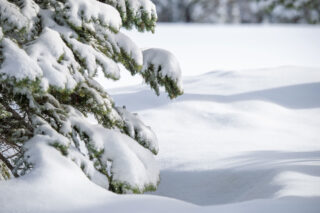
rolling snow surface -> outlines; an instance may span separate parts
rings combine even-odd
[[[132,85],[140,82],[138,78],[131,80],[125,76],[118,84],[131,86],[114,88],[113,83],[101,80],[108,89],[118,105],[125,105],[128,110],[138,113],[139,117],[155,131],[159,142],[158,160],[161,172],[161,180],[158,190],[150,195],[115,195],[90,182],[74,163],[62,164],[62,155],[55,149],[38,144],[40,164],[30,173],[23,177],[0,183],[0,212],[94,212],[213,212],[226,213],[241,212],[246,213],[263,212],[320,213],[320,62],[319,58],[320,38],[320,27],[271,26],[255,27],[244,26],[212,27],[205,25],[184,26],[180,25],[163,25],[157,28],[160,33],[141,41],[142,35],[133,32],[131,36],[142,48],[162,43],[162,47],[174,53],[181,63],[183,75],[184,95],[172,101],[163,93],[158,97],[145,85]]]
[[[126,104],[128,110],[138,112],[139,116],[157,132],[160,147],[159,158],[161,169],[161,182],[158,190],[154,194],[171,197],[201,205],[225,204],[246,201],[254,199],[270,199],[291,196],[311,197],[320,196],[320,146],[319,142],[320,112],[320,69],[289,67],[281,67],[270,69],[239,71],[215,71],[198,76],[188,77],[184,79],[185,94],[173,101],[168,100],[164,94],[159,98],[154,96],[149,90],[138,87],[131,87],[114,95],[116,103]]]

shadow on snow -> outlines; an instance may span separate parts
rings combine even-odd
[[[183,95],[172,101],[167,98],[165,94],[162,93],[160,97],[156,97],[151,91],[147,90],[143,90],[135,93],[125,94],[118,94],[113,96],[113,97],[117,103],[125,105],[129,103],[134,103],[134,106],[129,106],[130,110],[136,111],[143,110],[151,108],[155,108],[171,103],[182,101],[208,101],[222,103],[228,103],[246,101],[265,101],[280,105],[281,106],[292,109],[301,109],[320,108],[320,83],[308,83],[306,84],[300,84],[288,86],[255,91],[251,92],[242,93],[231,95],[217,95],[195,94],[189,93],[187,92]]]
[[[170,197],[200,205],[206,205],[223,204],[247,201],[255,199],[263,199],[275,197],[278,192],[285,187],[280,183],[275,181],[277,176],[284,172],[295,172],[301,174],[308,175],[320,178],[320,152],[286,152],[264,151],[259,151],[250,153],[225,160],[235,162],[234,166],[224,169],[217,169],[202,171],[179,171],[180,165],[175,168],[161,171],[161,181],[158,190],[152,194],[163,196]]]

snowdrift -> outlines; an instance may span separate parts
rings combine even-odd
[[[158,159],[161,171],[161,182],[157,191],[152,195],[115,195],[90,182],[87,178],[71,160],[67,163],[63,156],[53,148],[44,146],[39,142],[36,146],[39,151],[38,163],[33,171],[22,178],[0,182],[0,200],[1,212],[91,212],[229,212],[292,212],[315,213],[320,211],[320,150],[318,131],[320,124],[320,78],[319,69],[299,67],[280,67],[271,69],[232,71],[216,71],[197,76],[184,78],[185,95],[172,102],[163,94],[159,97],[155,97],[148,87],[136,86],[114,89],[112,93],[116,102],[127,106],[129,110],[136,111],[143,120],[155,130],[159,139],[160,150]],[[164,121],[163,117],[170,117],[170,120]]]

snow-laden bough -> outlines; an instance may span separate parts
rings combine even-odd
[[[179,64],[172,54],[164,50],[154,49],[143,51],[127,36],[121,30],[122,26],[128,29],[135,27],[140,31],[154,31],[157,16],[155,7],[150,0],[123,0],[119,1],[109,0],[70,0],[62,1],[52,0],[42,1],[26,0],[18,1],[0,0],[0,179],[7,179],[13,176],[18,177],[30,171],[38,163],[37,158],[33,157],[35,141],[54,147],[65,156],[65,160],[73,162],[96,184],[117,193],[141,193],[148,190],[154,190],[159,182],[159,169],[153,156],[159,152],[156,134],[139,119],[138,115],[129,113],[124,107],[117,107],[105,89],[94,79],[101,70],[105,77],[115,80],[120,79],[120,63],[133,75],[140,74],[158,95],[160,86],[164,86],[170,99],[182,94],[181,73]]]

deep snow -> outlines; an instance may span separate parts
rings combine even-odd
[[[320,212],[320,145],[319,141],[320,115],[320,67],[318,53],[320,45],[320,27],[266,27],[232,26],[224,27],[165,25],[158,27],[159,34],[138,42],[140,47],[146,47],[153,42],[175,53],[182,66],[182,72],[187,75],[183,80],[185,94],[172,102],[163,94],[157,98],[147,86],[139,85],[109,89],[118,105],[126,105],[127,109],[138,113],[140,118],[155,131],[158,137],[160,151],[158,156],[161,172],[161,182],[157,191],[153,194],[170,198],[151,195],[115,195],[90,182],[74,163],[62,164],[62,155],[52,148],[37,144],[38,149],[44,153],[38,157],[40,164],[29,174],[21,178],[0,183],[0,212],[138,212],[298,212]],[[126,76],[118,85],[135,84],[139,79],[130,80]],[[134,33],[130,35],[136,40],[145,36]],[[101,80],[109,88],[115,84]],[[272,67],[274,68],[257,69],[260,67]],[[267,54],[269,57],[258,57]],[[220,47],[214,49],[214,44]],[[192,38],[190,43],[185,42]]]
[[[157,99],[149,90],[138,87],[130,87],[114,95],[116,102],[126,104],[127,108],[137,112],[144,121],[152,126],[158,137],[160,145],[159,159],[161,166],[161,185],[155,194],[176,198],[201,205],[224,204],[263,198],[276,198],[288,196],[300,196],[305,197],[320,196],[320,170],[319,166],[320,150],[319,138],[320,114],[320,74],[318,69],[291,67],[281,67],[272,69],[237,71],[216,71],[193,77],[185,77],[184,82],[185,94],[171,103],[164,95]]]

